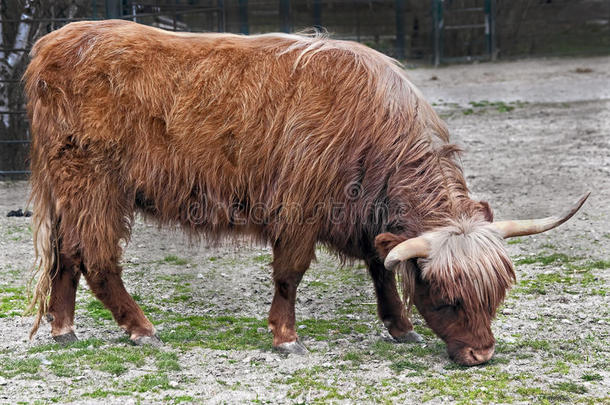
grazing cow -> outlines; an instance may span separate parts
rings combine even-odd
[[[37,41],[25,77],[32,134],[32,197],[35,203],[34,236],[39,275],[32,306],[39,309],[32,333],[36,332],[43,314],[50,320],[52,336],[59,341],[76,340],[73,327],[76,288],[81,275],[136,345],[156,341],[156,330],[124,288],[121,278],[121,241],[128,241],[135,211],[164,225],[180,225],[188,234],[218,240],[227,236],[246,234],[272,246],[275,292],[268,318],[275,348],[283,352],[306,353],[296,334],[294,309],[297,286],[314,256],[316,243],[323,243],[343,258],[366,262],[376,290],[379,316],[396,341],[419,341],[406,310],[414,303],[430,327],[447,343],[449,355],[460,364],[473,365],[490,360],[495,346],[490,322],[516,276],[501,239],[549,230],[567,219],[583,204],[585,196],[565,216],[529,221],[494,222],[488,203],[471,200],[457,158],[459,148],[449,142],[446,126],[393,60],[360,44],[311,36],[275,34],[252,36],[174,33],[123,21],[74,22]],[[401,274],[407,307],[398,295],[394,267]]]

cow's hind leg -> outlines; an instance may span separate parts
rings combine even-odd
[[[120,182],[121,176],[110,167],[90,166],[91,161],[101,162],[105,160],[95,157],[77,155],[71,156],[70,164],[64,171],[58,169],[59,173],[75,174],[54,187],[58,210],[61,215],[59,234],[63,248],[69,251],[77,251],[82,259],[81,271],[95,296],[108,308],[119,325],[129,334],[132,341],[137,344],[157,341],[154,327],[126,290],[121,279],[122,270],[118,263],[122,255],[121,241],[129,238],[131,217],[134,207],[135,196]],[[74,152],[74,149],[67,149],[67,153]]]
[[[298,339],[296,331],[295,306],[297,287],[314,256],[313,243],[311,249],[306,254],[279,246],[274,247],[273,276],[275,287],[275,291],[268,319],[269,327],[273,334],[273,346],[275,350],[284,353],[306,354],[307,350]]]
[[[406,313],[405,307],[397,291],[395,274],[387,270],[381,262],[375,259],[367,262],[369,272],[373,280],[378,304],[378,313],[379,317],[386,327],[391,336],[398,342],[420,342],[424,340],[413,330],[413,326]]]
[[[51,286],[51,294],[49,300],[49,306],[47,314],[47,319],[51,325],[51,334],[54,340],[59,343],[69,343],[77,340],[74,330],[74,318],[76,293],[80,277],[80,259],[76,256],[62,253],[59,257],[59,266],[54,267],[56,272],[52,277]]]
[[[160,341],[156,334],[154,326],[147,318],[139,306],[126,290],[121,278],[121,266],[115,265],[110,268],[99,271],[84,271],[85,278],[95,296],[110,310],[115,320],[124,331],[129,334],[131,341],[135,344],[160,344]]]

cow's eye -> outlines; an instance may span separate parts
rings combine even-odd
[[[439,312],[437,311],[450,310],[456,310],[457,308],[457,306],[452,304],[443,304],[433,308],[433,310]]]
[[[439,305],[433,308],[433,311],[444,311],[448,310],[455,311],[459,310],[460,306],[459,302],[455,303],[447,303]]]

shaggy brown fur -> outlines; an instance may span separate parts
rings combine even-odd
[[[53,295],[51,277],[61,255],[75,259],[90,285],[115,285],[113,292],[94,290],[121,323],[131,304],[118,308],[115,300],[127,300],[122,284],[112,284],[107,279],[120,274],[121,241],[128,241],[135,209],[165,225],[179,225],[191,235],[202,235],[216,240],[226,235],[247,234],[274,247],[274,274],[276,293],[270,316],[276,345],[296,339],[294,328],[294,295],[300,278],[313,257],[315,242],[325,243],[345,259],[366,259],[376,286],[382,318],[387,315],[394,336],[413,330],[402,309],[398,309],[393,275],[389,279],[374,248],[375,237],[384,231],[410,237],[448,225],[462,217],[478,222],[491,219],[488,205],[470,200],[462,172],[456,161],[457,147],[448,143],[447,128],[393,60],[360,44],[317,37],[275,34],[248,37],[225,34],[176,34],[124,21],[75,22],[37,41],[25,77],[32,132],[32,197],[35,202],[34,228],[40,275],[33,304],[39,307],[34,333],[42,315],[48,311],[48,297]],[[129,321],[141,326],[144,336],[155,332],[139,315]],[[460,288],[472,288],[466,276]],[[471,294],[485,294],[486,288],[471,290]],[[487,255],[490,251],[476,250],[477,254]]]

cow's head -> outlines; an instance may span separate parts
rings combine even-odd
[[[446,342],[449,355],[456,362],[465,365],[476,365],[488,361],[494,353],[495,340],[491,328],[491,322],[507,291],[515,280],[513,265],[504,247],[502,240],[509,237],[535,234],[554,228],[569,219],[582,205],[588,196],[587,193],[564,215],[535,220],[491,222],[469,218],[457,218],[448,226],[425,233],[415,238],[407,239],[402,236],[386,233],[377,236],[375,245],[388,270],[398,269],[402,280],[405,299],[414,304],[432,330]]]

